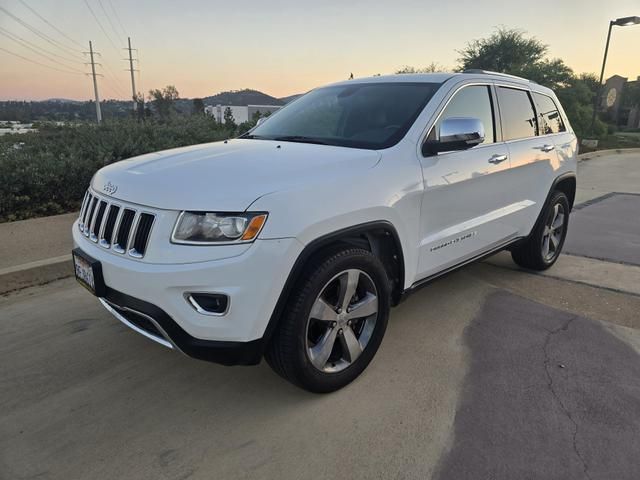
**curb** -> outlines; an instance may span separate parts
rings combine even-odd
[[[25,288],[40,285],[68,277],[73,276],[73,267],[70,254],[43,260],[36,261],[3,269],[0,269],[0,295]]]
[[[636,153],[640,153],[640,148],[627,148],[625,149],[616,149],[598,150],[581,154],[578,155],[578,161],[585,161],[593,159],[605,155],[617,154]]]

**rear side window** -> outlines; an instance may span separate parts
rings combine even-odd
[[[533,93],[538,112],[538,118],[541,134],[550,134],[567,131],[558,109],[555,103],[551,97],[537,93]]]
[[[530,96],[527,91],[505,87],[498,87],[498,98],[502,122],[504,140],[512,140],[537,136],[537,125],[536,118]]]
[[[489,86],[474,86],[476,85],[463,88],[457,92],[445,108],[443,112],[431,131],[428,137],[431,140],[435,140],[440,129],[440,126],[443,120],[454,117],[472,117],[480,119],[483,124],[485,131],[485,139],[483,144],[495,143],[495,137],[494,118]]]

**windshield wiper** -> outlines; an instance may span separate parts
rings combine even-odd
[[[281,136],[271,137],[270,139],[277,141],[281,141],[294,142],[314,144],[325,145],[333,145],[330,143],[316,138],[298,135],[290,135],[288,136]]]
[[[246,139],[271,139],[268,137],[263,137],[263,136],[246,133],[242,135],[237,138]]]

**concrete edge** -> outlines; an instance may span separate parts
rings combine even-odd
[[[616,149],[598,150],[591,152],[583,153],[578,155],[578,161],[585,161],[600,157],[601,156],[615,154],[640,153],[640,148],[622,148],[620,149]]]
[[[10,267],[4,269],[0,269],[0,295],[29,287],[43,284],[75,275],[70,254],[61,256]]]
[[[551,269],[543,271],[533,271],[524,269],[516,265],[511,259],[509,253],[501,252],[487,259],[483,262],[498,268],[529,273],[533,275],[551,278],[562,281],[589,286],[595,288],[611,291],[618,293],[640,297],[640,266],[597,259],[566,253],[562,253],[557,262]]]

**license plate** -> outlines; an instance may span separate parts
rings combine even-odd
[[[93,259],[80,250],[76,248],[72,253],[75,275],[78,282],[93,294],[99,296],[104,296],[104,283],[102,277],[101,263]]]

